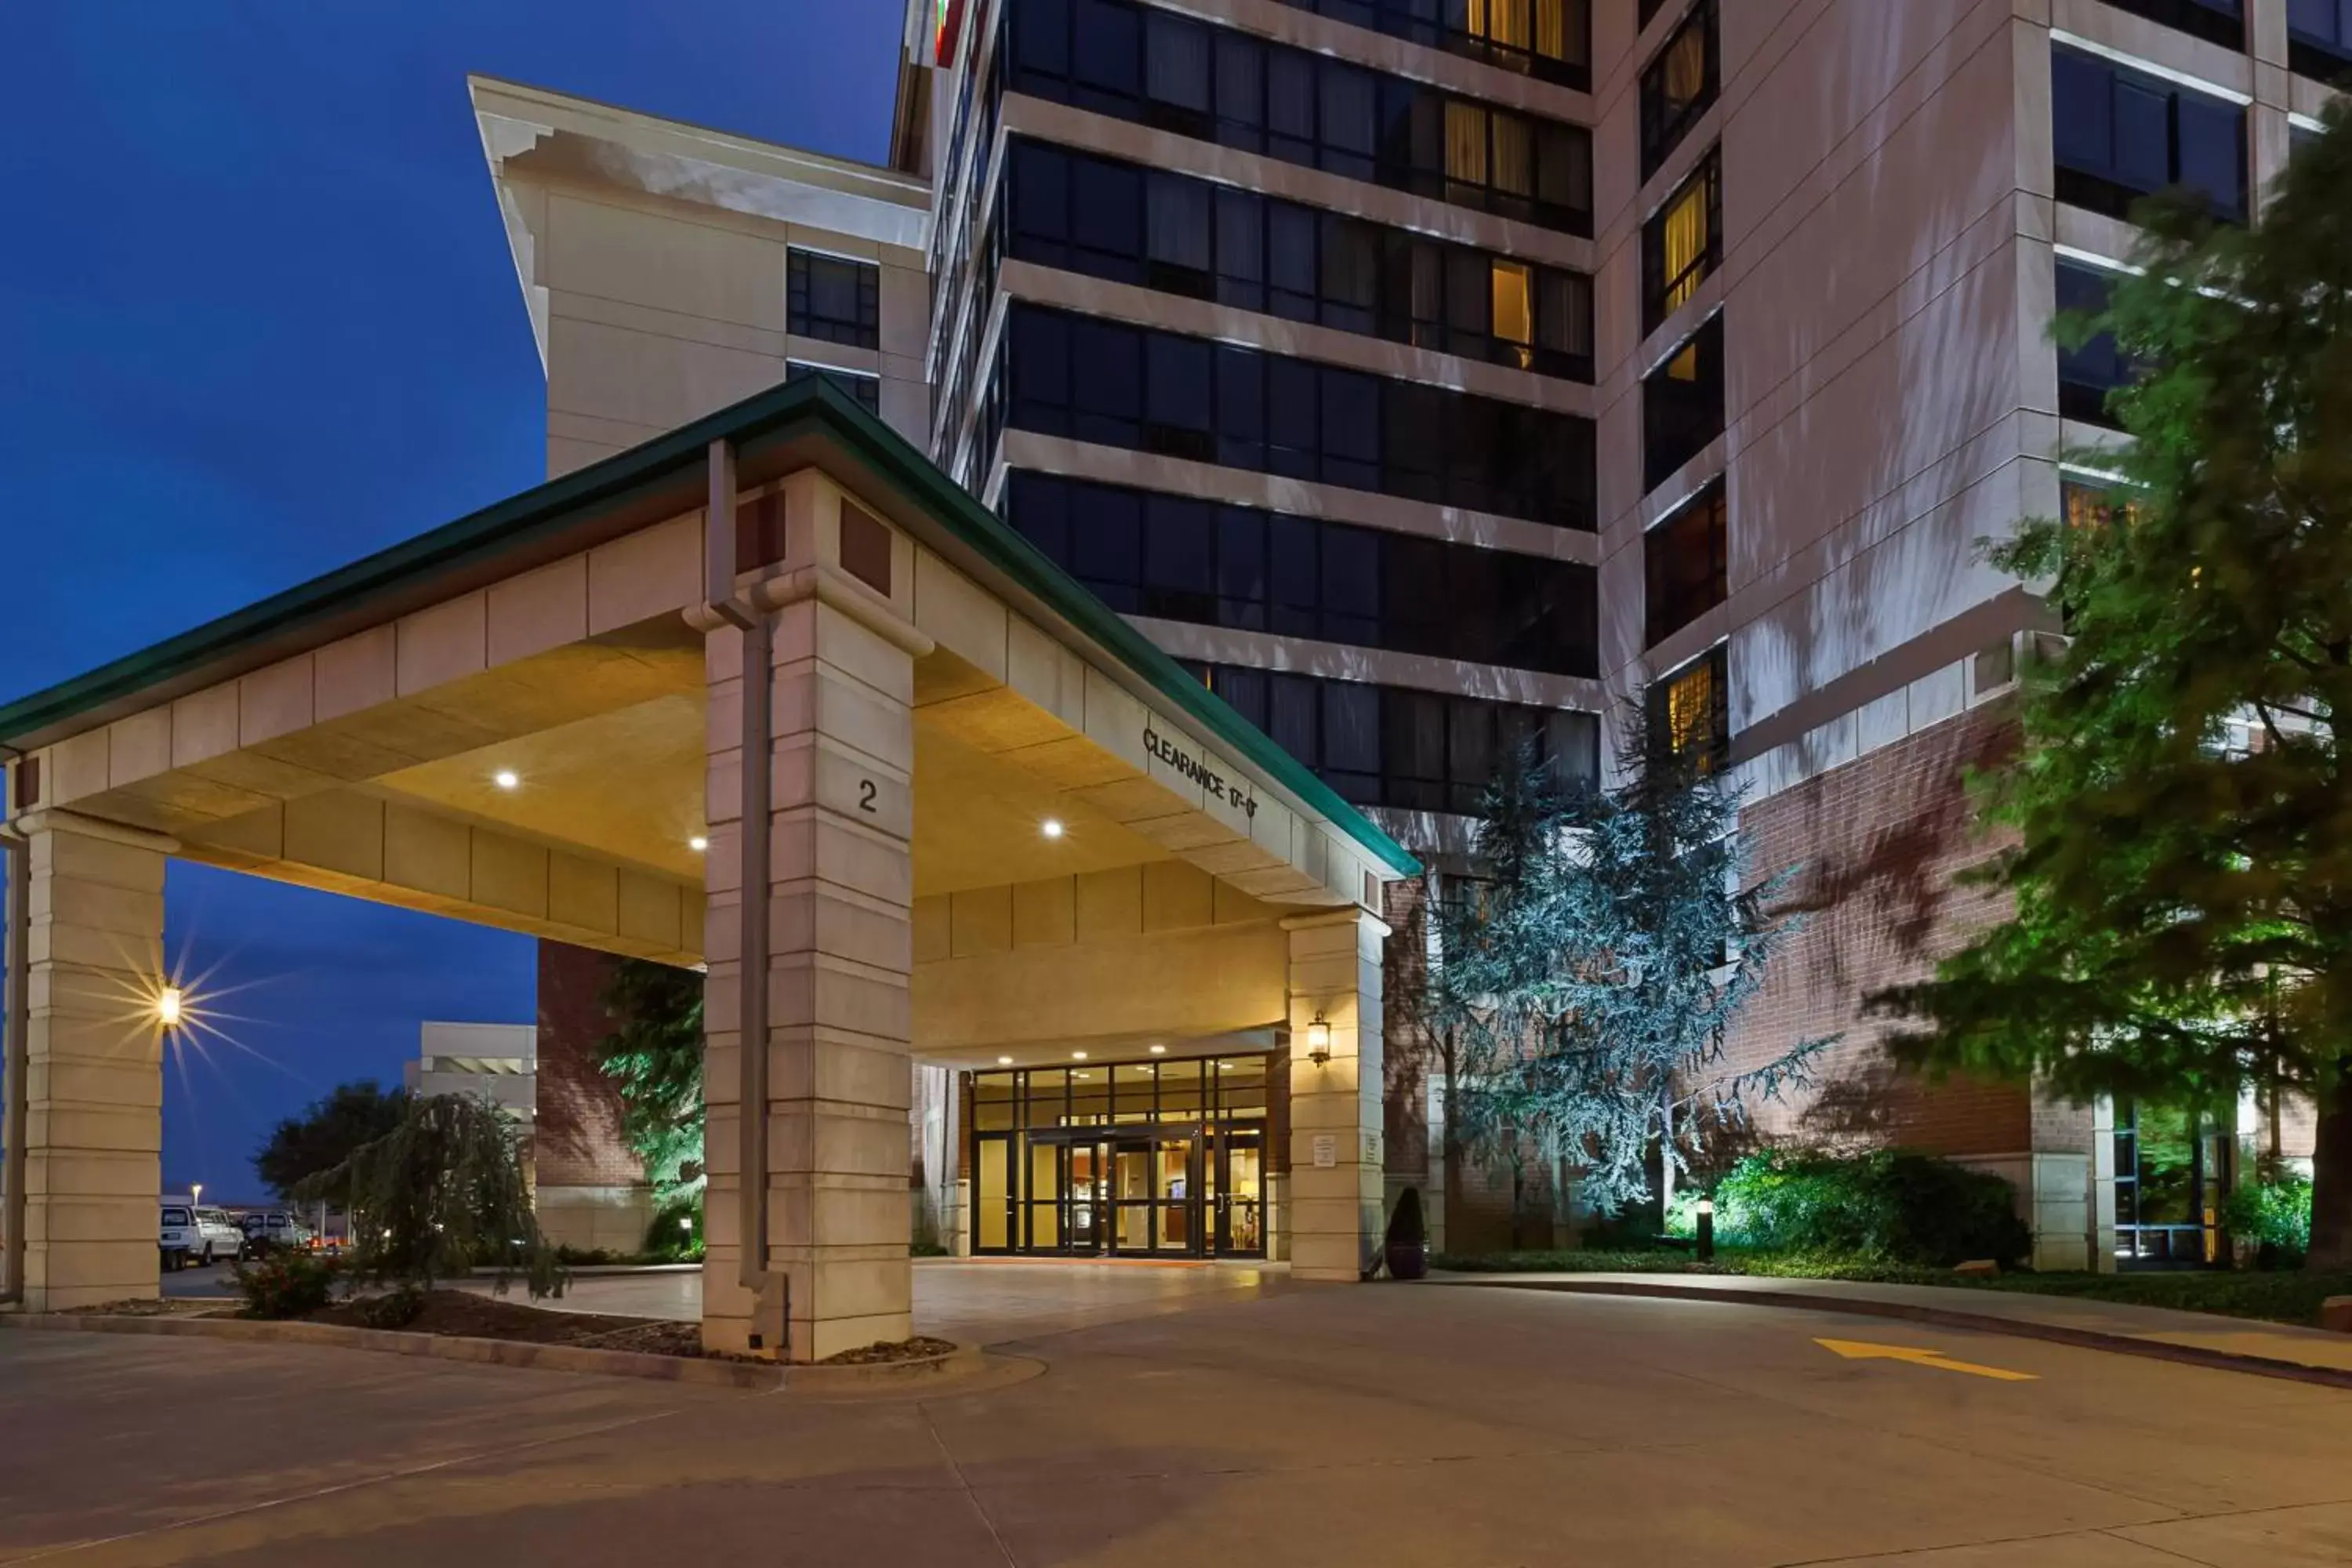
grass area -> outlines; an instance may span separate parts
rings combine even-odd
[[[1724,1247],[1711,1264],[1700,1265],[1685,1253],[1671,1249],[1529,1251],[1465,1256],[1440,1254],[1432,1258],[1433,1268],[1465,1272],[1609,1272],[1791,1278],[1969,1288],[2078,1298],[2309,1326],[2316,1326],[2324,1301],[2333,1296],[2352,1296],[2352,1275],[2293,1272],[2039,1273],[2022,1270],[1989,1278],[1958,1276],[1949,1270],[1851,1258],[1757,1253]]]

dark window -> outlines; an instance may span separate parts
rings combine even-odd
[[[1157,451],[1294,478],[1590,530],[1594,517],[1594,433],[1589,420],[1438,387],[1412,385],[1307,361],[1015,304],[1005,334],[1011,423],[1017,427],[1136,450]],[[1709,360],[1713,374],[1720,426],[1720,366]]]
[[[1130,0],[1008,0],[1009,89],[1558,229],[1589,236],[1591,223],[1591,135],[1585,128],[1522,114],[1240,32],[1138,8]],[[1583,0],[1445,0],[1488,42],[1526,37],[1528,58],[1584,54]],[[1402,8],[1434,11],[1436,0],[1397,0]]]
[[[1664,7],[1664,0],[1638,0],[1637,12],[1637,29],[1645,29]]]
[[[2202,195],[2219,216],[2242,223],[2246,215],[2247,157],[2244,111],[2241,107],[2075,49],[2057,45],[2052,50],[2056,195],[2061,202],[2126,218],[2136,201],[2161,190],[2179,185]]]
[[[1005,199],[1011,257],[1250,310],[1589,383],[1592,374],[1592,291],[1589,279],[1171,173],[1159,172],[1017,137],[1011,143]]]
[[[1701,284],[1720,267],[1722,255],[1720,172],[1720,150],[1711,153],[1645,224],[1643,233],[1644,334],[1654,331],[1675,311],[1692,299]]]
[[[1645,181],[1654,174],[1717,100],[1720,85],[1720,52],[1715,0],[1702,0],[1664,44],[1641,78],[1640,100],[1642,178]]]
[[[1644,378],[1643,391],[1645,489],[1655,489],[1722,434],[1726,424],[1723,315],[1719,311]]]
[[[1645,647],[1654,646],[1725,600],[1727,595],[1727,490],[1724,480],[1718,479],[1645,534],[1644,544],[1646,584]]]
[[[1203,671],[1213,690],[1354,805],[1473,816],[1506,751],[1526,739],[1565,786],[1581,791],[1598,786],[1599,728],[1596,716],[1419,690],[1216,666]]]
[[[788,331],[796,335],[869,349],[878,347],[878,267],[873,264],[831,257],[795,248],[788,251]]]
[[[849,395],[869,414],[879,416],[879,377],[797,362],[788,362],[786,369],[786,384],[797,383],[814,376],[824,379]]]
[[[2121,429],[2120,420],[2106,408],[2108,393],[2133,381],[2133,369],[2110,333],[2101,332],[2077,350],[2058,349],[2061,414],[2063,417]],[[2098,269],[2062,260],[2056,264],[2056,301],[2059,310],[2097,315],[2107,308],[2111,277]]]
[[[2352,0],[2288,0],[2289,52],[2291,68],[2296,72],[2324,81],[2341,84],[2352,71]]]
[[[1284,4],[1580,89],[1589,87],[1590,0],[1284,0]]]
[[[1013,528],[1108,602],[1137,615],[1567,676],[1598,676],[1596,575],[1590,566],[1368,528],[1131,490],[1118,509],[1106,509],[1095,493],[1118,488],[1017,469],[1007,478],[1003,508]],[[1143,552],[1105,554],[1087,543],[1084,520],[1114,510],[1124,518],[1139,509],[1147,522]]]
[[[1727,669],[1725,647],[1718,646],[1671,673],[1652,682],[1647,690],[1649,743],[1663,752],[1689,760],[1702,773],[1718,771],[1728,762]]]
[[[2108,0],[2118,8],[2147,17],[2161,24],[2240,52],[2245,48],[2245,29],[2242,0]]]

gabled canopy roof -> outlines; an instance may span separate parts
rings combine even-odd
[[[820,377],[771,389],[676,431],[0,709],[0,742],[20,750],[51,744],[157,703],[253,670],[485,584],[701,507],[709,447],[718,440],[732,443],[744,488],[809,464],[822,448],[870,474],[881,492],[869,499],[989,587],[1067,629],[1101,654],[1105,670],[1144,700],[1172,709],[1243,761],[1261,780],[1355,841],[1394,877],[1416,876],[1421,867],[1409,853],[884,425]]]

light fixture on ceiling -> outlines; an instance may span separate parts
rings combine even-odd
[[[502,791],[514,791],[520,787],[520,775],[511,770],[499,770],[493,776],[493,784]]]
[[[688,839],[688,846],[691,850],[698,853],[708,851],[709,840],[704,835],[695,835]]]
[[[1041,835],[1048,839],[1060,839],[1066,832],[1065,826],[1059,819],[1048,818],[1041,822],[1040,828]]]
[[[1152,1044],[1148,1048],[1150,1055],[1159,1056],[1166,1054],[1167,1047],[1163,1044]]]
[[[1079,1061],[1088,1060],[1088,1053],[1083,1049],[1071,1052],[1072,1059]]]
[[[1014,1058],[1010,1056],[1000,1056],[997,1059],[998,1065],[1010,1067],[1014,1064]]]

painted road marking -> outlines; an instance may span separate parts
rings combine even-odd
[[[1843,1358],[1860,1360],[1889,1360],[2001,1381],[2038,1381],[2037,1375],[1955,1360],[1932,1350],[1817,1337],[1816,1343]]]

